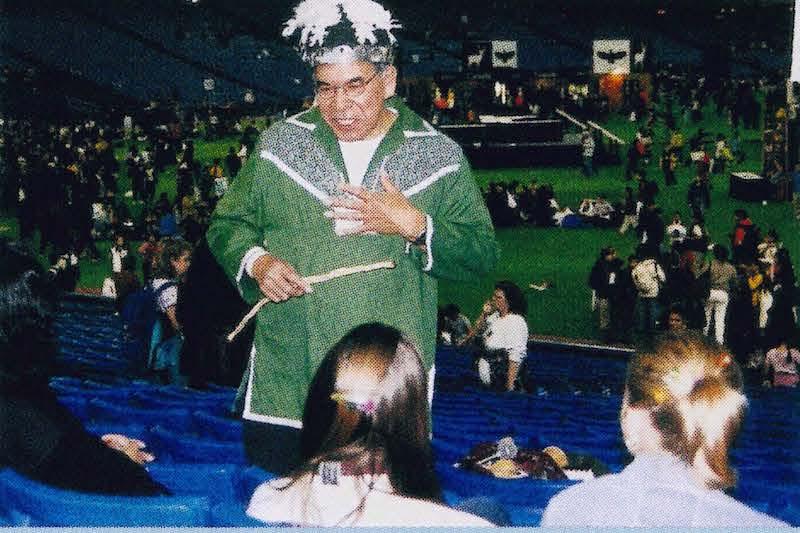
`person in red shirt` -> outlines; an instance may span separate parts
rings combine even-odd
[[[756,256],[756,248],[758,240],[756,233],[757,231],[756,227],[743,209],[737,209],[734,214],[735,226],[731,238],[734,262],[735,264],[752,263]]]

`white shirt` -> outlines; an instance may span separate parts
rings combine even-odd
[[[291,480],[287,478],[270,481],[258,487],[252,497],[246,514],[264,522],[276,522],[316,526],[371,526],[380,527],[465,526],[494,527],[491,523],[479,517],[434,503],[393,494],[388,475],[375,476],[373,490],[368,489],[369,476],[339,476],[336,484],[324,484],[320,475],[315,475],[309,486],[306,476],[290,487]],[[363,500],[364,504],[361,512],[352,513]]]
[[[357,186],[361,185],[370,162],[384,136],[382,135],[374,138],[349,142],[339,141],[339,144],[348,175],[349,183]]]
[[[117,248],[116,246],[112,246],[110,250],[111,257],[112,263],[112,272],[117,273],[121,272],[122,268],[122,261],[128,254],[128,250],[125,248]]]
[[[161,287],[172,280],[161,278],[153,279],[152,286],[154,292],[158,293],[157,302],[158,307],[161,312],[166,313],[167,309],[176,305],[178,300],[178,287],[175,285],[168,287],[159,293]]]
[[[487,327],[484,337],[485,345],[487,349],[494,350],[499,349],[508,350],[509,356],[509,360],[515,362],[521,362],[527,356],[528,326],[524,317],[518,314],[514,314],[510,313],[502,317],[498,313],[494,313],[486,319]]]
[[[653,259],[646,259],[638,264],[632,271],[632,278],[641,298],[655,298],[659,295],[661,284],[666,283],[666,277],[664,272],[660,265]]]
[[[678,222],[670,224],[667,228],[666,232],[670,239],[670,243],[675,242],[683,242],[687,235],[687,228]],[[676,232],[678,233],[674,236],[672,234]]]
[[[788,348],[784,351],[776,347],[768,351],[765,358],[765,367],[772,367],[777,372],[793,374],[797,374],[797,369],[796,365],[800,364],[800,351],[793,348]],[[790,362],[785,361],[788,354],[790,358]]]
[[[610,474],[572,486],[553,497],[545,510],[541,523],[542,527],[565,526],[601,527],[788,527],[785,523],[753,509],[720,491],[699,486],[694,480],[689,467],[675,456],[668,454],[641,454],[619,474]]]

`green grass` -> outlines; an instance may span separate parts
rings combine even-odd
[[[621,237],[615,230],[596,229],[524,228],[498,229],[497,236],[501,257],[497,270],[491,277],[466,284],[446,281],[440,283],[440,303],[457,303],[467,315],[474,318],[491,292],[496,279],[510,279],[525,288],[533,281],[549,280],[554,286],[548,291],[528,291],[528,319],[532,333],[577,338],[595,338],[597,333],[589,306],[590,291],[587,285],[588,274],[601,246],[615,246],[622,258],[634,251],[636,243],[635,231]],[[586,179],[578,167],[525,169],[475,170],[477,183],[483,187],[491,181],[528,183],[534,176],[540,184],[552,183],[559,204],[576,210],[582,198],[604,194],[612,201],[621,200],[625,186],[632,184],[623,179],[623,164],[600,168],[596,176]],[[728,244],[728,234],[733,227],[732,214],[736,208],[745,208],[763,232],[774,227],[791,254],[796,267],[800,267],[800,232],[789,203],[771,203],[766,206],[734,200],[728,197],[727,177],[714,176],[712,180],[712,205],[706,217],[712,241]],[[654,132],[654,156],[647,170],[648,177],[658,183],[661,190],[657,200],[667,221],[676,210],[688,221],[686,190],[694,174],[693,167],[680,167],[677,172],[678,185],[668,188],[663,185],[663,176],[657,165],[658,156],[668,134],[659,123]],[[108,241],[98,245],[103,259],[98,264],[82,259],[80,286],[98,288],[109,274]],[[743,164],[730,166],[725,172],[741,170],[759,171],[761,158],[760,133],[756,130],[742,131],[743,146],[747,157]],[[214,157],[222,158],[236,141],[234,136],[215,141],[196,141],[196,158],[203,164],[210,164]],[[731,132],[727,124],[719,122],[708,108],[701,124],[683,126],[682,130],[687,141],[701,125],[710,134]],[[631,139],[638,127],[622,116],[612,116],[604,126],[622,138]],[[156,194],[164,192],[173,200],[175,192],[175,166],[170,166],[160,177]],[[0,218],[0,236],[17,236],[17,226],[15,218]],[[120,191],[130,188],[123,164],[120,179]],[[123,158],[128,145],[115,147],[118,157]],[[137,212],[142,207],[131,202],[132,211]]]
[[[588,274],[602,246],[614,246],[623,259],[635,251],[636,239],[634,230],[621,237],[614,229],[547,229],[527,228],[498,229],[497,238],[501,253],[499,265],[493,277],[473,284],[456,283],[444,281],[440,283],[440,303],[457,303],[468,316],[475,317],[492,291],[494,280],[510,279],[524,289],[533,281],[550,280],[554,285],[549,291],[528,291],[528,321],[532,333],[577,338],[596,338],[598,334],[590,307],[590,290],[587,284]],[[725,175],[712,176],[712,203],[706,214],[706,221],[711,240],[729,246],[728,235],[733,227],[733,211],[738,208],[745,209],[762,232],[774,227],[790,253],[796,268],[800,267],[800,230],[789,203],[770,203],[766,206],[728,198],[728,173],[732,171],[752,171],[760,173],[761,159],[760,131],[746,130],[741,133],[746,160],[740,164],[729,164]],[[562,207],[569,206],[575,211],[583,198],[604,194],[612,201],[622,200],[625,186],[633,184],[624,180],[624,164],[600,168],[595,176],[587,179],[577,167],[558,168],[475,170],[477,183],[484,187],[491,181],[507,183],[516,180],[526,185],[534,177],[539,184],[552,183],[557,201]],[[687,188],[694,175],[694,167],[680,167],[676,172],[678,184],[669,188],[664,185],[662,172],[658,167],[658,156],[668,137],[668,133],[659,121],[654,132],[653,157],[647,169],[647,176],[659,184],[660,192],[657,200],[667,224],[676,210],[687,224],[690,219],[686,199]],[[702,126],[712,137],[717,133],[731,134],[728,124],[719,120],[708,107],[700,124],[679,125],[687,141]],[[603,126],[624,139],[633,139],[638,126],[621,116],[614,116]],[[619,153],[624,157],[624,146]]]

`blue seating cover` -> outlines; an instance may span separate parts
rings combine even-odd
[[[241,442],[243,438],[243,425],[241,421],[217,416],[201,411],[194,411],[193,416],[194,430],[198,435],[212,437],[219,440]]]
[[[84,427],[90,433],[100,437],[106,434],[119,434],[141,440],[147,444],[149,439],[150,434],[148,430],[144,425],[138,424],[111,423],[93,422]]]
[[[246,515],[245,511],[247,504],[227,502],[215,505],[211,510],[211,526],[218,527],[271,527],[258,520],[252,518]]]
[[[237,500],[243,502],[248,502],[258,486],[265,482],[277,478],[275,474],[266,471],[256,466],[249,466],[240,471],[239,490]]]
[[[247,463],[244,453],[244,448],[242,442],[227,442],[195,437],[188,434],[175,433],[160,426],[152,427],[150,432],[151,436],[152,449],[157,456],[173,462],[194,463],[230,463],[242,465]]]
[[[187,432],[191,425],[191,415],[188,408],[178,408],[146,409],[116,404],[101,400],[91,400],[88,405],[90,415],[94,421],[121,422],[140,424],[150,427],[160,424],[170,428],[175,431]]]
[[[224,502],[238,502],[239,487],[241,476],[241,466],[232,464],[206,464],[164,463],[157,460],[146,467],[153,479],[159,482],[169,489],[174,495],[187,496],[206,496],[212,504]]]
[[[31,526],[75,526],[79,527],[150,526],[179,527],[184,526],[204,526],[210,523],[210,507],[207,498],[192,496],[133,497],[86,494],[50,487],[24,477],[9,469],[0,472],[0,500],[3,504],[2,514],[13,510],[17,517],[29,516]]]

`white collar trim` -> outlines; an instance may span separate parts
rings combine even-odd
[[[306,110],[291,116],[284,121],[290,124],[304,128],[310,131],[314,131],[316,128],[316,124],[303,122],[297,119],[301,116],[308,112],[308,110]]]
[[[330,200],[330,195],[316,187],[310,182],[304,178],[294,169],[288,166],[284,161],[268,150],[262,150],[260,156],[265,159],[270,161],[274,164],[283,172],[304,189],[322,202],[327,204]]]

